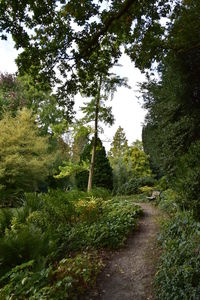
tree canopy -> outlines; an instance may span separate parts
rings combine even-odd
[[[1,119],[6,112],[11,112],[14,117],[18,110],[18,109],[27,108],[32,110],[33,114],[37,114],[38,125],[42,128],[44,133],[46,133],[51,130],[52,131],[65,122],[65,129],[67,128],[66,124],[71,122],[72,111],[65,109],[65,99],[59,100],[55,94],[51,90],[50,86],[44,90],[42,85],[40,84],[35,85],[31,76],[27,74],[21,77],[10,74],[6,74],[0,73],[0,117]]]
[[[12,117],[8,112],[0,122],[0,178],[1,183],[0,187],[1,193],[1,200],[12,201],[16,200],[22,193],[29,191],[37,191],[39,188],[39,184],[45,181],[50,173],[50,168],[55,158],[55,156],[49,153],[48,137],[40,137],[39,131],[30,111],[24,108],[23,110],[17,112],[16,117]]]
[[[12,34],[17,49],[22,48],[22,52],[18,57],[17,61],[20,73],[28,72],[33,75],[36,81],[41,81],[60,85],[58,92],[59,96],[67,95],[70,102],[69,95],[73,94],[88,82],[92,82],[96,73],[100,72],[106,74],[121,55],[123,45],[125,51],[137,65],[142,69],[149,67],[156,61],[160,61],[161,57],[171,48],[179,49],[180,45],[177,46],[177,41],[166,39],[173,23],[182,8],[181,1],[172,0],[167,2],[162,0],[156,1],[144,1],[140,2],[133,0],[117,1],[89,0],[85,1],[73,0],[68,1],[62,0],[52,0],[35,2],[31,0],[18,2],[2,0],[0,10],[0,29],[1,37],[5,39],[8,33]],[[169,23],[163,24],[159,21],[168,15]]]

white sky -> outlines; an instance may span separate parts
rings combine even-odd
[[[145,111],[138,102],[137,97],[139,93],[136,91],[138,90],[137,83],[144,81],[145,77],[134,65],[130,60],[128,56],[123,55],[119,62],[123,66],[119,67],[115,67],[115,73],[122,76],[128,78],[128,84],[132,87],[129,89],[122,87],[118,89],[113,98],[112,103],[113,113],[115,118],[115,122],[113,126],[109,128],[104,128],[104,133],[101,138],[107,150],[108,150],[110,145],[109,141],[112,141],[113,136],[120,125],[125,131],[129,144],[130,144],[137,139],[141,140],[142,126],[144,119],[145,115]],[[14,45],[11,39],[8,39],[8,41],[0,41],[0,72],[4,72],[13,73],[17,71],[16,65],[14,61],[17,56],[17,52],[14,48]],[[77,96],[77,102],[74,109],[78,110],[79,105],[83,101]]]

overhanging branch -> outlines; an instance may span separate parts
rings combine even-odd
[[[133,4],[137,2],[137,0],[125,0],[122,4],[121,8],[118,12],[118,13],[113,12],[110,17],[106,20],[102,26],[102,28],[97,32],[93,36],[89,41],[86,46],[86,48],[84,48],[81,54],[82,57],[87,55],[88,56],[90,55],[92,51],[96,49],[98,46],[99,38],[106,34],[108,31],[110,27],[115,21],[120,19],[124,14],[126,14]]]

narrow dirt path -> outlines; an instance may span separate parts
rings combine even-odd
[[[159,256],[159,250],[156,242],[159,229],[157,222],[157,218],[159,217],[159,210],[148,203],[138,203],[144,209],[144,215],[138,223],[138,229],[128,238],[125,248],[113,253],[110,258],[107,265],[97,280],[97,289],[88,297],[85,299],[106,300],[133,300],[154,299],[152,291],[152,283],[154,275],[156,271],[156,263]]]

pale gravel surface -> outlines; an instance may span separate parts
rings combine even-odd
[[[97,287],[90,295],[86,295],[84,299],[99,300],[135,300],[154,299],[152,291],[152,283],[154,275],[156,271],[156,265],[159,255],[159,251],[157,243],[157,237],[159,230],[158,222],[157,221],[160,214],[159,210],[149,203],[136,203],[141,206],[144,212],[144,215],[138,223],[138,227],[134,233],[130,235],[124,248],[111,254],[105,268],[99,276],[97,282]]]

